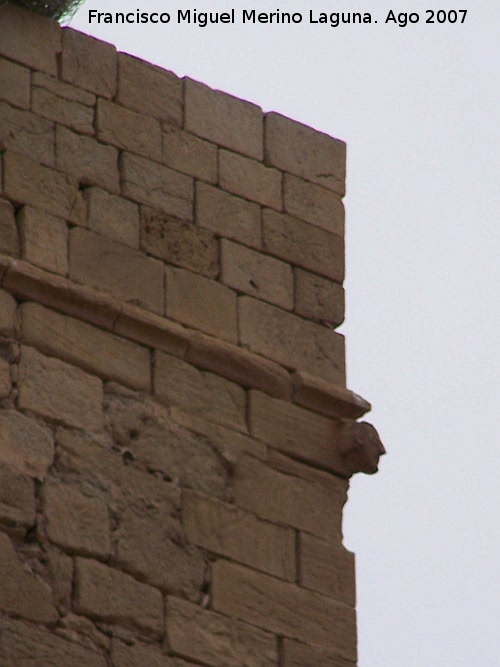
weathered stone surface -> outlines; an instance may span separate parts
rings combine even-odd
[[[229,467],[233,468],[244,453],[248,453],[263,460],[267,459],[267,448],[265,444],[253,439],[246,435],[234,430],[206,420],[194,414],[188,414],[176,408],[170,408],[169,412],[172,419],[175,423],[186,428],[191,432],[201,435],[206,436],[212,445]]]
[[[78,134],[62,126],[56,126],[56,164],[58,168],[66,172],[78,180],[80,184],[89,185],[97,185],[117,194],[120,190],[118,164],[118,150],[113,146],[105,145],[99,142],[95,138]]]
[[[341,283],[344,278],[344,242],[342,237],[292,217],[278,213],[266,208],[263,212],[263,249],[267,252],[293,264],[307,269]]]
[[[66,276],[68,272],[68,229],[65,221],[46,212],[25,205],[18,215],[18,220],[22,249],[22,258],[31,263],[53,272]]]
[[[355,667],[354,662],[346,660],[333,653],[325,652],[324,649],[317,648],[313,648],[307,645],[290,639],[284,638],[282,647],[283,667],[310,667],[314,664],[314,667]]]
[[[183,493],[183,523],[188,539],[193,543],[215,553],[289,581],[295,581],[295,532],[291,529],[269,523],[258,519],[253,515],[234,506],[185,489]]]
[[[298,371],[293,374],[293,402],[329,417],[356,419],[370,410],[372,406],[365,399],[349,390],[327,382],[302,371]]]
[[[50,541],[66,550],[82,554],[106,558],[110,555],[111,549],[108,508],[102,498],[86,495],[73,484],[66,484],[53,480],[47,480],[44,484],[42,493],[45,530]]]
[[[0,58],[0,98],[13,105],[25,109],[29,109],[30,105],[30,70],[26,68],[3,58]]]
[[[216,183],[218,176],[217,153],[217,146],[201,139],[189,133],[163,123],[163,162],[168,166],[178,171],[210,183]]]
[[[216,278],[219,272],[218,243],[214,234],[196,225],[182,221],[158,211],[142,206],[141,215],[141,248],[150,254],[160,258],[167,262],[196,272],[211,278]]]
[[[8,362],[1,357],[0,358],[0,399],[6,398],[10,394],[11,390],[11,375],[10,366]]]
[[[69,175],[39,164],[26,156],[10,152],[6,152],[3,156],[3,167],[4,171],[3,192],[4,196],[19,204],[27,204],[51,214],[76,223],[83,223],[85,219],[85,208],[82,196],[78,189],[76,180]]]
[[[167,316],[181,323],[231,342],[237,343],[237,300],[235,292],[223,285],[205,277],[180,268],[166,267],[166,312]]]
[[[301,533],[299,553],[300,565],[300,584],[304,587],[317,591],[355,608],[356,600],[354,559],[355,555],[341,546],[334,546],[307,533]]]
[[[267,167],[260,162],[243,157],[229,151],[221,150],[219,154],[219,184],[223,189],[245,198],[275,209],[282,210],[283,203],[282,192],[282,174],[278,170]]]
[[[116,101],[124,106],[142,114],[146,114],[180,127],[182,123],[182,80],[170,72],[155,66],[149,63],[124,53],[118,53],[118,86]]]
[[[0,532],[0,571],[2,575],[0,579],[0,611],[15,615],[26,619],[41,623],[54,623],[59,616],[53,603],[50,588],[27,569],[20,561],[8,536]]]
[[[46,357],[33,348],[23,346],[19,368],[19,408],[25,409],[57,422],[91,431],[99,431],[102,426],[102,383],[99,379],[84,372],[57,359]]]
[[[96,629],[92,621],[82,616],[79,616],[69,612],[61,618],[59,626],[55,630],[58,636],[65,638],[71,641],[76,641],[87,647],[94,649],[102,650],[109,654],[111,642],[109,637]]]
[[[121,304],[120,313],[113,327],[115,333],[151,347],[161,350],[179,357],[183,357],[187,348],[191,333],[181,325],[170,321],[153,313],[146,311],[142,308],[129,304]]]
[[[54,126],[53,122],[35,115],[29,111],[14,108],[4,102],[0,102],[0,149],[7,149],[27,156],[49,166],[53,166],[55,161],[54,142]]]
[[[169,593],[180,595],[194,601],[199,600],[205,579],[205,560],[199,549],[187,543],[180,523],[171,517],[168,508],[159,506],[153,507],[149,503],[145,510],[138,511],[134,508],[127,510],[121,515],[119,526],[113,537],[116,545],[116,562],[127,571],[144,581]]]
[[[221,282],[237,290],[289,310],[293,308],[293,278],[292,269],[288,264],[225,239],[221,239]]]
[[[246,402],[244,390],[237,385],[211,373],[201,371],[177,358],[157,351],[155,357],[154,382],[155,394],[169,405],[240,431],[246,432],[245,411]]]
[[[109,567],[95,560],[77,558],[75,562],[75,593],[74,604],[76,612],[107,622],[128,626],[135,626],[156,636],[161,634],[163,627],[163,600],[160,592],[152,587],[137,581],[132,577],[120,571]]]
[[[107,192],[97,187],[91,187],[84,190],[84,197],[87,202],[87,219],[88,225],[91,230],[137,249],[139,248],[139,209],[138,205],[116,195]]]
[[[53,460],[54,452],[53,436],[49,429],[39,424],[33,419],[28,418],[13,410],[0,411],[0,460],[10,465],[23,474],[43,480]]]
[[[57,76],[57,62],[56,57],[61,48],[61,29],[57,22],[46,19],[34,12],[22,9],[11,4],[3,4],[0,9],[0,54],[34,69],[41,70]]]
[[[324,188],[308,182],[289,174],[285,174],[284,181],[284,208],[286,212],[293,216],[304,220],[314,225],[342,236],[344,235],[344,224],[345,216],[344,207],[340,196]]]
[[[110,99],[115,95],[117,84],[117,61],[116,50],[114,46],[74,30],[67,29],[63,31],[61,65],[61,74],[63,80],[101,96]]]
[[[238,297],[239,319],[239,335],[240,343],[252,351],[274,360],[289,368],[303,370],[345,387],[345,353],[343,336],[326,328],[250,297]]]
[[[327,649],[351,660],[356,661],[356,628],[355,611],[350,607],[314,592],[308,591],[294,584],[283,581],[230,562],[219,560],[214,564],[212,587],[214,609],[280,635],[323,646]]]
[[[94,107],[96,102],[96,96],[93,94],[76,86],[69,84],[43,72],[36,71],[32,73],[32,82],[34,87],[42,88],[60,98],[90,107]]]
[[[196,186],[196,222],[201,226],[209,229],[219,235],[256,248],[261,248],[261,232],[260,209],[257,204],[244,200],[204,183],[198,182]]]
[[[75,101],[66,99],[55,94],[51,91],[40,87],[35,86],[32,91],[32,111],[38,115],[71,128],[77,132],[90,135],[94,134],[93,122],[94,118],[94,112],[93,108],[83,105]]]
[[[3,667],[83,667],[107,667],[107,659],[104,655],[72,641],[68,641],[43,628],[36,627],[17,621],[5,618],[0,620],[0,660]]]
[[[81,228],[73,228],[70,233],[70,278],[77,281],[110,293],[117,298],[139,304],[155,312],[162,314],[164,310],[164,276],[162,263],[146,256],[142,253],[116,241]]]
[[[184,662],[167,656],[162,653],[154,646],[137,643],[129,645],[113,637],[111,655],[113,667],[190,667]]]
[[[274,667],[277,663],[277,642],[273,635],[231,618],[202,609],[198,606],[177,598],[169,597],[167,603],[167,632],[168,644],[175,653],[192,660],[196,660],[214,667]]]
[[[260,389],[273,396],[291,400],[291,379],[289,373],[278,364],[251,353],[240,347],[200,333],[193,333],[189,340],[189,347],[185,355],[185,360],[200,368],[211,371],[244,387]]]
[[[143,347],[81,321],[66,316],[34,303],[25,302],[21,307],[22,329],[22,338],[24,342],[35,347],[46,354],[52,355],[102,377],[118,381],[128,386],[147,391],[150,389],[150,351]]]
[[[13,206],[10,202],[0,199],[0,253],[15,257],[19,256],[20,247]]]
[[[96,114],[96,123],[97,137],[103,142],[131,152],[161,162],[162,154],[161,132],[159,121],[150,117],[142,115],[106,100],[98,99]]]
[[[8,526],[28,528],[34,525],[35,521],[35,490],[33,480],[27,475],[19,472],[12,467],[3,462],[0,462],[0,522]]]
[[[185,128],[189,131],[224,147],[260,160],[263,155],[263,127],[262,112],[260,108],[252,104],[219,91],[214,90],[205,85],[189,79],[185,79]]]
[[[294,272],[295,284],[295,312],[304,317],[320,322],[325,322],[333,326],[338,326],[344,321],[345,311],[345,299],[344,290],[341,285],[304,270],[296,268]]]
[[[182,220],[193,220],[193,179],[185,175],[139,156],[128,153],[123,153],[121,159],[122,194],[134,200],[155,207]]]
[[[345,159],[346,150],[345,143],[297,122],[276,113],[268,113],[265,117],[265,160],[269,164],[328,188],[342,195],[345,191]]]
[[[63,553],[56,547],[49,544],[45,544],[44,549],[47,560],[47,575],[53,594],[54,602],[58,608],[65,613],[71,610],[71,602],[73,583],[73,558]]]
[[[139,396],[127,396],[111,393],[111,386],[106,396],[106,418],[108,429],[118,445],[131,451],[134,457],[151,471],[160,473],[165,478],[214,495],[221,495],[226,487],[227,474],[222,457],[210,439],[206,437],[200,437],[174,422],[170,417],[167,409],[152,400]],[[142,477],[135,483],[146,484]]]
[[[346,501],[347,483],[343,480],[324,474],[324,478],[310,479],[294,475],[294,471],[281,472],[252,457],[244,456],[240,461],[234,472],[234,497],[237,505],[273,523],[283,524],[300,529],[332,542],[341,542],[341,527],[342,507]]]
[[[249,420],[250,432],[253,437],[268,443],[271,447],[318,466],[342,474],[344,470],[335,424],[332,420],[286,401],[277,400],[257,391],[251,391],[249,405]]]
[[[14,298],[7,292],[1,289],[0,290],[0,334],[6,336],[10,336],[14,333],[15,325],[16,310],[17,304]]]

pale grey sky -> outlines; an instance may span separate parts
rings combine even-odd
[[[223,11],[229,8],[303,12],[301,25],[228,25],[203,28],[172,23],[166,26],[89,24],[87,11],[168,11],[173,15],[189,6],[169,0],[87,0],[71,23],[73,27],[115,44],[120,49],[258,104],[266,111],[275,110],[348,142],[347,249],[347,318],[342,330],[347,336],[349,387],[374,403],[369,418],[377,427],[389,451],[377,476],[354,478],[345,515],[345,544],[357,553],[359,667],[493,667],[500,664],[500,489],[498,429],[499,376],[499,237],[498,232],[500,153],[499,118],[500,9],[495,0],[456,4],[448,0],[356,0],[308,4],[292,0],[283,5],[267,0],[247,4],[218,0],[189,7],[201,11]],[[370,12],[377,23],[337,27],[307,23],[311,6],[315,12],[347,11]],[[468,9],[464,24],[426,24],[426,10],[453,10]],[[402,27],[384,23],[389,11],[419,13],[420,23]]]

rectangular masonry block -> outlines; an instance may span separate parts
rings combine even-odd
[[[251,514],[234,506],[188,490],[183,491],[183,525],[189,541],[214,553],[286,580],[295,582],[295,530],[263,521]]]
[[[139,113],[148,115],[179,127],[182,125],[182,109],[183,101],[182,80],[172,73],[142,60],[124,53],[118,53],[118,86],[116,101],[120,104]]]
[[[239,339],[241,344],[252,351],[274,360],[288,368],[303,370],[331,382],[345,386],[345,352],[343,336],[324,327],[249,297],[238,297],[239,317]]]
[[[141,211],[141,248],[148,253],[157,257],[168,263],[182,267],[211,278],[216,278],[219,272],[219,251],[217,238],[211,232],[191,223],[185,222],[161,212],[142,206]]]
[[[44,89],[56,96],[88,107],[94,107],[96,103],[96,95],[71,84],[62,81],[55,77],[42,72],[36,71],[32,73],[32,83],[34,87]]]
[[[193,220],[193,206],[194,192],[193,179],[166,167],[136,155],[123,153],[120,164],[122,183],[122,194],[138,202],[152,206],[183,220]]]
[[[265,442],[275,449],[323,468],[336,472],[342,467],[335,437],[335,424],[332,420],[286,401],[279,400],[257,391],[251,391],[249,397],[249,425],[251,435],[257,439]]]
[[[261,248],[261,232],[260,209],[258,205],[232,195],[212,186],[198,182],[196,186],[196,222],[201,226],[210,230],[223,237],[232,239],[249,246]]]
[[[325,322],[335,327],[340,325],[344,321],[345,311],[345,296],[343,287],[338,283],[301,269],[297,267],[294,271],[295,285],[295,312],[299,315],[318,322]]]
[[[161,135],[160,124],[158,120],[140,114],[103,99],[98,99],[96,113],[96,126],[97,136],[100,141],[113,145],[119,148],[161,162],[162,154]]]
[[[255,105],[222,92],[214,90],[205,85],[190,79],[185,79],[185,129],[215,143],[258,160],[262,159],[263,153],[263,122],[261,109]]]
[[[38,115],[66,126],[82,134],[93,135],[94,131],[93,123],[94,119],[94,109],[74,101],[66,99],[57,95],[43,87],[34,87],[32,93],[32,111]]]
[[[97,187],[90,187],[85,189],[83,194],[87,204],[87,220],[88,226],[91,230],[134,248],[139,249],[139,209],[138,205],[122,197],[107,192]]]
[[[14,108],[4,102],[0,102],[0,149],[5,149],[20,153],[49,166],[54,166],[55,159],[54,142],[54,126],[53,122],[35,115],[29,111]]]
[[[168,317],[189,326],[230,342],[237,342],[237,323],[236,294],[226,286],[199,275],[183,269],[166,267],[166,313]]]
[[[18,471],[12,466],[0,461],[0,524],[10,526],[17,528],[21,527],[26,529],[34,525],[36,519],[35,496],[35,487],[34,482],[29,476]]]
[[[344,480],[329,475],[306,478],[307,469],[302,477],[295,476],[296,470],[281,472],[261,461],[245,455],[237,465],[234,475],[234,498],[237,505],[269,521],[299,529],[313,534],[330,542],[341,543],[342,508],[345,503],[347,495],[347,484]],[[306,467],[298,464],[299,470]]]
[[[73,228],[70,233],[70,278],[109,293],[121,300],[137,303],[154,312],[164,314],[164,284],[163,265],[157,260],[147,257],[142,253],[118,242],[82,228]]]
[[[345,172],[346,150],[345,143],[281,115],[276,113],[268,113],[265,117],[265,159],[266,163],[332,190],[342,196],[345,192]]]
[[[267,252],[293,264],[309,270],[338,282],[343,283],[345,267],[344,241],[342,237],[287,215],[284,215],[266,208],[263,212],[262,230],[263,234],[263,249]]]
[[[53,272],[66,276],[68,272],[68,229],[65,221],[46,212],[25,206],[18,215],[18,221],[20,232],[22,252],[22,258],[31,263]]]
[[[217,146],[199,138],[194,135],[163,123],[163,163],[171,168],[209,183],[216,183],[218,178],[217,155]]]
[[[272,257],[247,248],[228,240],[221,239],[221,282],[237,290],[289,310],[293,308],[293,278],[291,266]]]
[[[245,198],[275,209],[282,210],[282,175],[280,171],[267,167],[258,161],[249,159],[229,151],[221,150],[219,154],[219,184],[223,189]]]
[[[131,624],[157,637],[161,635],[163,628],[163,602],[161,592],[148,585],[138,582],[132,577],[118,570],[113,569],[95,560],[77,558],[75,562],[75,610],[79,613],[101,621],[129,626]]]
[[[12,385],[11,380],[11,371],[9,363],[0,356],[0,400],[8,397],[11,392]]]
[[[0,571],[2,575],[0,579],[0,611],[40,623],[54,623],[58,618],[58,614],[52,600],[52,594],[50,588],[21,563],[17,555],[13,545],[8,536],[0,532]]]
[[[213,422],[227,426],[246,433],[246,423],[245,419],[246,401],[244,390],[237,385],[214,374],[200,371],[193,366],[177,358],[157,351],[155,355],[154,378],[155,394],[169,405]]]
[[[111,552],[110,529],[110,519],[106,504],[102,498],[90,496],[82,493],[76,485],[65,484],[55,480],[47,480],[42,489],[43,521],[48,540],[66,550],[84,555],[91,555],[103,558],[108,558]]]
[[[19,204],[27,204],[53,215],[80,224],[85,221],[85,208],[83,199],[75,180],[66,174],[41,165],[25,156],[7,152],[3,156],[4,180],[4,196]]]
[[[347,660],[337,655],[324,650],[324,647],[318,648],[286,638],[283,638],[282,653],[283,667],[355,667],[354,661]]]
[[[175,658],[166,656],[159,648],[150,644],[144,644],[137,642],[133,644],[126,643],[115,638],[113,638],[111,643],[112,647],[111,652],[112,667],[191,667]]]
[[[16,301],[9,293],[2,289],[0,289],[0,335],[5,336],[11,336],[13,335],[16,322],[16,311],[17,305]]]
[[[271,634],[232,618],[206,610],[179,598],[168,597],[166,618],[168,645],[175,654],[214,667],[275,667],[278,659],[276,638]]]
[[[300,533],[299,559],[300,565],[300,583],[303,587],[317,591],[355,608],[356,602],[354,554],[341,546],[334,546],[307,533]]]
[[[100,329],[89,324],[53,311],[35,303],[28,303],[21,305],[22,331],[22,338],[24,342],[35,347],[43,352],[80,367],[89,372],[105,378],[117,381],[127,386],[148,392],[150,388],[150,355],[148,349]]]
[[[102,404],[103,396],[102,383],[99,379],[57,359],[46,357],[31,347],[22,347],[18,384],[19,390],[18,404],[21,409],[30,410],[41,416],[69,426],[94,431],[102,429],[103,419]]]
[[[0,57],[0,98],[8,103],[26,110],[30,108],[30,70],[27,68]]]
[[[46,427],[39,424],[35,419],[29,418],[14,410],[3,410],[0,414],[0,460],[24,475],[41,480],[45,478],[47,471],[54,459],[54,445],[52,432]]]
[[[14,257],[18,257],[20,252],[20,246],[14,210],[12,203],[3,199],[0,199],[0,253]]]
[[[62,126],[56,126],[56,167],[71,175],[83,185],[98,185],[111,192],[119,193],[120,189],[118,165],[118,150],[112,146],[103,145],[94,138],[77,134]]]
[[[348,606],[314,592],[308,591],[294,584],[282,581],[239,565],[220,560],[214,563],[212,585],[214,610],[235,617],[271,632],[305,642],[321,645],[332,652],[351,660],[356,661],[356,621],[354,609]]]
[[[68,641],[48,630],[18,621],[5,618],[0,621],[0,659],[5,667],[16,667],[36,665],[49,667],[98,667],[107,667],[108,663],[105,655],[85,647],[73,641]]]
[[[344,236],[345,214],[341,196],[329,190],[285,173],[284,180],[284,210],[294,217],[302,219],[311,224],[339,235]]]
[[[62,32],[61,78],[65,81],[103,97],[110,99],[115,96],[117,85],[117,61],[116,48],[112,45],[66,27]]]
[[[57,55],[61,49],[61,29],[58,23],[44,18],[32,11],[22,9],[11,4],[3,4],[0,8],[0,54],[34,69],[41,70],[57,76]]]

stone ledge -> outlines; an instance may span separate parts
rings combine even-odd
[[[370,404],[355,393],[299,370],[291,376],[281,365],[233,344],[208,336],[132,305],[122,302],[95,289],[74,283],[67,279],[35,267],[24,261],[0,254],[0,283],[3,288],[18,297],[36,302],[95,325],[131,340],[166,352],[204,369],[209,370],[246,388],[257,389],[275,397],[290,401],[323,415],[343,419],[356,419],[371,409]]]

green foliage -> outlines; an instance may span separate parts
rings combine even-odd
[[[83,2],[85,0],[7,0],[7,4],[12,4],[37,13],[54,20],[61,21],[63,20],[68,21]]]

